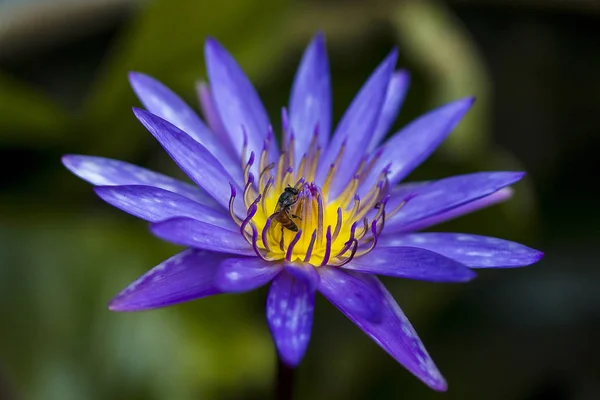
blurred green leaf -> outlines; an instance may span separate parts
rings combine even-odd
[[[111,50],[109,59],[101,68],[99,76],[84,106],[83,123],[95,138],[93,144],[95,152],[102,152],[104,147],[122,153],[138,147],[139,139],[148,137],[140,134],[132,137],[131,130],[142,132],[131,113],[131,106],[139,104],[128,84],[127,73],[133,70],[149,74],[164,82],[188,101],[193,101],[195,97],[194,83],[204,75],[203,46],[205,38],[210,35],[215,37],[226,45],[249,75],[253,78],[268,73],[281,55],[281,50],[285,47],[286,35],[271,35],[278,24],[283,24],[287,2],[274,0],[263,1],[245,0],[236,1],[234,7],[229,1],[222,2],[187,0],[161,0],[150,3],[139,15],[132,24],[116,42]],[[126,134],[129,140],[121,140]]]
[[[401,49],[419,68],[428,80],[433,91],[430,100],[430,108],[473,94],[477,99],[475,105],[452,134],[444,143],[442,148],[449,149],[448,153],[458,158],[471,159],[484,158],[489,145],[490,87],[487,69],[471,37],[459,20],[440,2],[431,0],[419,1],[403,1],[391,15]]]
[[[127,219],[81,213],[62,218],[48,217],[10,229],[0,225],[0,265],[12,268],[0,268],[0,316],[4,324],[0,334],[0,359],[8,364],[24,398],[65,399],[179,399],[216,398],[242,387],[263,389],[271,381],[274,352],[261,307],[249,307],[264,302],[264,293],[248,294],[243,300],[238,296],[219,296],[164,309],[138,313],[113,313],[106,308],[109,299],[138,276],[179,250],[147,234],[144,222]]]
[[[69,121],[69,115],[61,107],[35,88],[0,73],[0,143],[11,145],[28,145],[39,146],[55,141],[58,137],[65,136]]]

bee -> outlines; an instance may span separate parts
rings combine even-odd
[[[280,195],[277,204],[276,210],[271,216],[272,219],[278,222],[282,225],[282,233],[284,228],[296,232],[298,231],[298,227],[292,219],[295,218],[302,219],[298,216],[291,213],[291,207],[296,204],[299,198],[299,189],[289,186],[288,185]]]

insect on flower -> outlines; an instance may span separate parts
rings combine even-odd
[[[298,202],[299,191],[297,188],[287,186],[279,197],[275,211],[270,218],[280,223],[282,227],[290,230],[294,232],[298,232],[298,227],[291,218],[301,218],[291,212],[291,207]],[[282,232],[282,238],[283,236],[283,230]]]
[[[394,71],[397,52],[392,50],[362,87],[331,135],[331,88],[324,36],[318,34],[305,51],[292,87],[289,108],[282,111],[282,140],[279,146],[265,110],[253,86],[229,53],[215,39],[208,39],[205,48],[209,84],[199,85],[200,102],[207,124],[193,110],[164,85],[147,75],[131,73],[130,83],[147,110],[134,108],[134,113],[197,187],[127,163],[99,157],[69,155],[62,162],[75,174],[95,185],[95,192],[107,202],[151,223],[150,230],[159,238],[188,247],[138,278],[114,298],[108,308],[117,311],[135,311],[162,307],[217,294],[249,291],[271,282],[266,305],[267,321],[280,358],[290,366],[297,366],[305,354],[311,334],[315,296],[318,291],[404,367],[435,390],[446,390],[446,383],[406,316],[376,275],[440,282],[464,282],[474,278],[473,268],[500,268],[526,266],[541,260],[542,252],[507,240],[462,233],[418,233],[422,229],[510,198],[512,190],[508,187],[522,178],[524,173],[508,171],[479,172],[426,182],[406,183],[400,182],[433,152],[472,106],[473,98],[460,99],[440,107],[414,120],[382,143],[400,108],[410,80],[406,71]]]

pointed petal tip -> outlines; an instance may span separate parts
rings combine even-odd
[[[540,261],[544,258],[545,254],[544,252],[539,250],[531,249],[532,250],[531,259],[529,263],[522,265],[525,266],[526,266],[534,264]]]
[[[118,297],[115,298],[109,302],[107,308],[111,311],[116,312],[120,312],[129,311],[128,309],[121,304]]]
[[[138,119],[143,117],[144,115],[149,114],[150,114],[148,111],[138,107],[134,106],[132,107],[132,111],[134,114]]]
[[[430,388],[439,392],[445,392],[448,390],[448,386],[446,381],[443,377],[439,376],[439,379],[433,382],[427,383]]]
[[[326,45],[325,40],[325,35],[323,31],[318,31],[314,36],[312,40],[311,41],[310,46],[314,46],[319,50],[323,49],[324,50]]]
[[[164,121],[166,123],[171,124],[165,121],[160,117],[144,109],[133,106],[132,109],[133,113],[138,120],[154,135],[153,130],[149,128],[152,126],[154,122]]]
[[[392,67],[396,64],[399,52],[398,47],[393,47],[389,54],[386,57],[384,62]]]
[[[212,36],[207,36],[205,40],[205,56],[208,58],[209,54],[214,55],[221,52],[226,51],[224,46],[215,38]]]
[[[473,96],[467,96],[456,100],[446,104],[448,106],[454,109],[458,112],[463,112],[462,116],[463,115],[472,107],[475,102],[476,98]]]
[[[522,171],[511,171],[513,172],[508,172],[512,174],[512,183],[509,184],[512,184],[518,182],[526,176],[526,172]]]
[[[477,276],[477,275],[473,270],[469,269],[465,269],[464,275],[462,280],[457,280],[457,283],[465,283],[470,281],[476,278]]]
[[[113,188],[116,186],[103,185],[99,185],[101,186],[95,186],[93,187],[93,191],[101,198],[110,192],[111,188]]]
[[[131,304],[127,301],[128,297],[123,291],[118,294],[108,303],[107,307],[109,311],[118,312],[128,312],[141,311],[145,308],[138,308],[133,304]]]
[[[411,78],[411,74],[409,70],[404,68],[402,68],[395,71],[394,74],[395,79],[396,79],[400,81],[408,83],[409,82]]]
[[[78,155],[71,154],[67,154],[62,156],[61,155],[60,161],[61,159],[61,162],[67,169],[72,170],[74,161],[77,159]]]
[[[136,86],[141,81],[145,80],[152,79],[150,76],[141,72],[135,71],[129,71],[128,74],[128,79],[132,86]]]

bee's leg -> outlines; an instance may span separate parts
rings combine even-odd
[[[281,228],[281,234],[280,245],[280,249],[283,251],[285,247],[284,246],[284,227],[282,223]]]
[[[302,218],[301,217],[294,214],[291,214],[292,219],[293,218],[296,218],[302,220]]]

